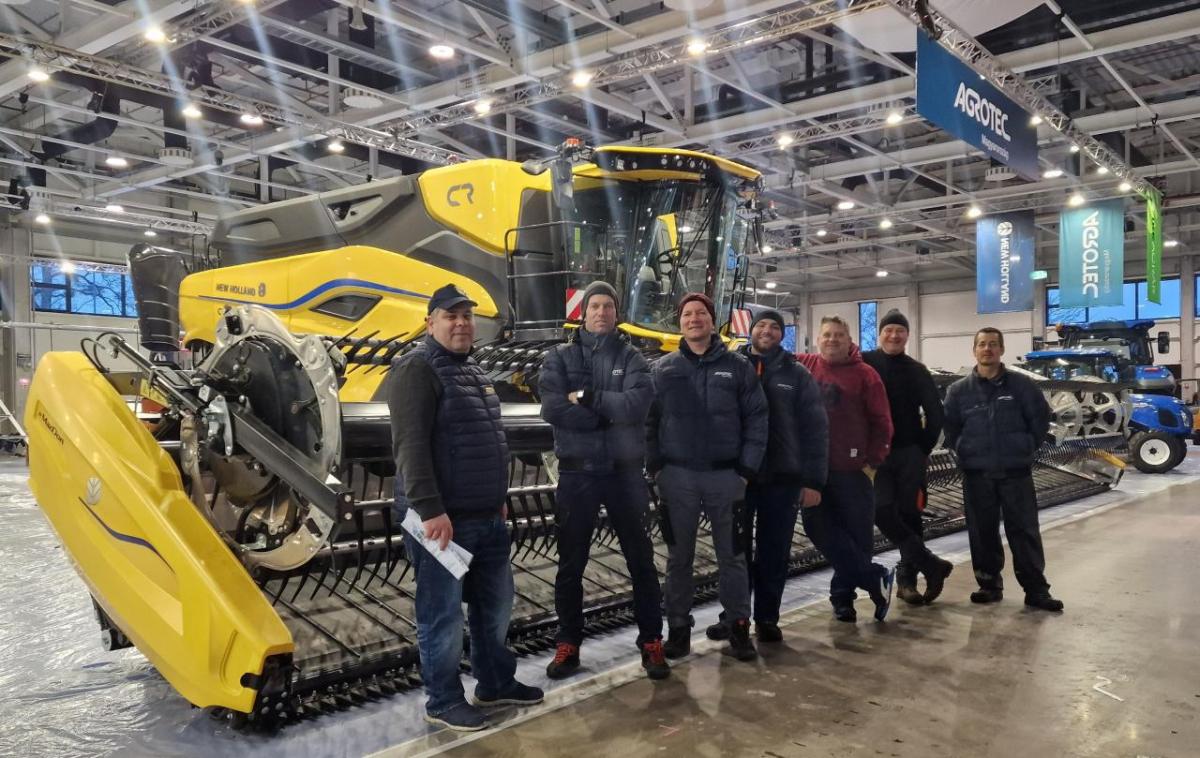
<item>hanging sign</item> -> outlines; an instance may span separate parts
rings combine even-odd
[[[1020,211],[982,218],[976,223],[977,253],[977,312],[981,314],[1032,310],[1034,301],[1033,280],[1036,235],[1033,211]]]
[[[1039,180],[1037,128],[1031,125],[1029,114],[923,31],[917,30],[917,110],[923,117],[948,132],[979,149],[994,160],[1009,166],[1025,179]]]
[[[1161,304],[1162,257],[1163,253],[1161,195],[1154,189],[1150,189],[1144,196],[1146,204],[1146,230],[1147,252],[1146,264],[1147,278],[1147,297],[1150,302]]]
[[[1107,305],[1121,305],[1123,301],[1124,213],[1124,200],[1117,199],[1097,203],[1081,208],[1062,211],[1060,217],[1060,306],[1065,308]]]

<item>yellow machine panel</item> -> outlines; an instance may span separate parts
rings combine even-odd
[[[244,674],[262,674],[267,657],[294,651],[290,633],[238,560],[185,494],[177,467],[109,383],[81,353],[52,352],[40,360],[27,402],[26,420],[30,443],[30,484],[36,498],[100,607],[183,696],[198,706],[224,706],[243,712],[251,710],[257,692],[241,683]]]
[[[518,163],[496,159],[485,159],[428,170],[420,175],[418,181],[427,211],[433,219],[497,255],[504,255],[506,233],[519,225],[523,191],[529,188],[545,192],[550,190],[550,172],[534,176],[524,171]]]

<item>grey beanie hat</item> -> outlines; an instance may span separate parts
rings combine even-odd
[[[619,299],[616,290],[608,283],[602,280],[598,280],[591,283],[585,288],[580,307],[580,314],[586,313],[589,299],[593,296],[598,294],[607,295],[613,299],[615,305],[619,306]]]

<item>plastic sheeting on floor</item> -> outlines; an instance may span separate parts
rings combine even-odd
[[[417,690],[290,726],[272,737],[239,732],[183,700],[136,650],[104,652],[88,592],[29,493],[23,461],[0,461],[0,552],[5,566],[0,576],[0,606],[5,620],[0,625],[0,756],[94,756],[111,754],[157,756],[360,756],[404,743],[417,747],[430,730],[421,719],[423,696]],[[1193,454],[1175,472],[1149,477],[1130,469],[1117,491],[1042,511],[1042,525],[1077,517],[1089,511],[1200,478],[1200,453]],[[633,644],[634,629],[587,641],[584,651],[586,668],[595,673],[636,660]],[[828,580],[824,571],[792,579],[785,600],[785,611],[821,598]],[[543,672],[546,655],[521,660],[519,677],[533,684],[548,685]],[[934,545],[940,553],[965,558],[965,533],[941,538]],[[696,610],[698,637],[717,614],[715,604]],[[556,688],[578,686],[577,680],[552,684]]]

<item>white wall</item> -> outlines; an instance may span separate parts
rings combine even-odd
[[[922,361],[931,368],[954,371],[974,363],[971,349],[973,336],[979,329],[989,326],[1000,329],[1005,334],[1005,360],[1012,362],[1032,348],[1033,312],[1026,312],[977,315],[977,293],[974,290],[924,295],[920,299],[921,324],[920,329]]]

